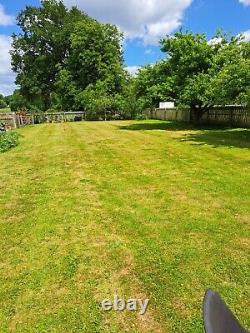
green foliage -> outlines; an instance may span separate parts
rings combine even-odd
[[[7,106],[6,102],[4,100],[0,99],[0,109],[6,108]]]
[[[0,94],[0,109],[6,108],[8,105],[7,104],[4,96]]]
[[[20,137],[18,133],[11,131],[9,132],[0,133],[0,153],[5,152],[9,150],[14,147],[16,147],[19,143],[19,137]]]
[[[161,50],[166,53],[166,58],[153,65],[148,65],[141,69],[136,77],[131,77],[123,70],[122,35],[116,26],[100,23],[74,7],[69,10],[62,1],[50,0],[42,0],[40,7],[27,6],[18,16],[18,24],[22,33],[13,36],[12,65],[17,75],[16,83],[21,87],[9,99],[0,98],[0,107],[6,107],[6,101],[14,112],[23,108],[35,111],[45,111],[51,109],[63,111],[85,110],[88,119],[112,119],[118,117],[124,119],[130,118],[135,119],[146,108],[157,107],[161,101],[173,101],[180,106],[189,106],[194,112],[195,118],[199,119],[201,115],[214,105],[239,104],[250,104],[250,43],[244,41],[242,37],[234,37],[230,38],[225,34],[218,32],[213,40],[209,43],[205,34],[197,34],[178,32],[173,36],[167,36],[161,40]]]
[[[135,119],[139,117],[142,113],[145,107],[145,102],[143,97],[137,95],[137,79],[127,76],[126,80],[124,85],[122,94],[116,96],[116,100],[118,107],[118,109],[122,111],[124,116],[124,119]]]
[[[77,88],[84,90],[89,84],[94,84],[98,81],[105,81],[109,93],[117,93],[121,88],[123,76],[122,61],[121,40],[122,36],[118,31],[116,27],[108,24],[101,24],[96,21],[88,19],[90,20],[82,20],[76,24],[70,38],[72,51],[68,60],[68,66],[69,70],[74,77]]]
[[[91,84],[84,90],[78,94],[76,102],[78,110],[84,109],[86,112],[86,116],[88,120],[101,120],[124,119],[135,119],[137,115],[142,113],[143,105],[142,100],[137,98],[135,88],[135,81],[132,77],[127,76],[122,85],[121,93],[115,93],[110,92],[110,86],[109,81],[103,81],[99,80],[95,85]]]
[[[141,99],[144,108],[155,107],[159,106],[159,102],[165,100],[167,95],[169,100],[174,100],[173,78],[171,77],[169,63],[166,61],[161,61],[153,65],[149,65],[139,70],[138,76],[136,77],[135,84],[135,89],[136,97]]]
[[[11,111],[15,112],[20,110],[28,108],[29,104],[27,100],[25,98],[21,93],[19,90],[15,90],[12,96],[9,97],[9,105],[11,109]]]
[[[105,83],[99,81],[94,85],[90,84],[88,87],[77,96],[77,102],[80,108],[84,108],[86,112],[86,116],[88,120],[107,120],[107,112],[112,110],[112,96],[108,95],[107,90]]]
[[[40,104],[43,110],[48,109],[51,105],[51,94],[54,90],[55,77],[58,71],[57,64],[63,64],[69,52],[69,36],[74,24],[85,15],[75,8],[68,10],[61,1],[49,0],[43,0],[40,7],[27,6],[18,16],[17,20],[22,33],[13,37],[12,66],[17,75],[16,83],[20,85],[22,95],[31,103]]]
[[[215,103],[219,104],[241,103],[247,104],[250,88],[250,54],[249,49],[250,43],[242,42],[239,38],[235,38],[229,43],[225,44],[215,56],[214,59],[214,65],[211,71],[212,84],[214,88]]]
[[[189,106],[194,111],[194,115],[197,120],[201,117],[201,115],[214,105],[240,104],[249,104],[250,86],[250,43],[245,41],[240,37],[234,37],[230,38],[226,35],[220,32],[215,37],[211,42],[207,41],[206,35],[179,32],[172,36],[168,36],[161,40],[162,49],[167,55],[166,59],[153,65],[142,68],[139,73],[136,82],[136,92],[137,96],[143,98],[145,107],[153,107],[158,106],[159,102],[167,100],[171,101],[175,101],[177,105]]]
[[[4,100],[6,103],[8,107],[10,102],[11,96],[11,95],[7,96],[4,96]]]
[[[16,83],[20,85],[20,93],[30,107],[34,106],[44,111],[52,107],[58,110],[77,110],[79,106],[79,96],[89,86],[96,85],[99,80],[106,83],[108,95],[113,95],[120,92],[124,75],[121,42],[122,36],[116,27],[112,25],[99,23],[74,7],[68,10],[62,1],[48,0],[43,0],[40,7],[27,6],[18,16],[18,24],[22,30],[21,34],[13,36],[12,66],[17,75]]]
[[[59,110],[65,110],[63,111],[73,110],[77,109],[76,101],[76,97],[78,93],[78,91],[73,80],[73,78],[68,69],[66,69],[61,66],[59,66],[59,70],[55,78],[55,91],[51,94],[53,107],[54,107]]]

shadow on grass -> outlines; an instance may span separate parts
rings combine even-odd
[[[154,122],[141,122],[133,124],[126,126],[119,126],[119,130],[142,131],[158,130],[173,131],[198,131],[195,133],[186,134],[179,140],[182,142],[194,142],[195,144],[206,145],[210,145],[216,148],[222,146],[244,148],[250,148],[250,130],[246,129],[233,129],[222,127],[218,127],[204,126],[196,127],[191,124],[183,122],[169,121],[158,121]]]
[[[123,130],[138,131],[143,130],[141,131],[160,130],[178,131],[193,130],[197,129],[192,125],[188,123],[183,122],[169,121],[157,121],[155,122],[145,122],[137,123],[126,126],[119,126],[119,129]]]
[[[179,141],[195,142],[195,144],[206,145],[210,145],[216,148],[221,146],[225,146],[231,148],[237,147],[238,148],[250,148],[250,130],[244,129],[218,129],[214,130],[215,129],[198,133],[184,135],[186,136]]]

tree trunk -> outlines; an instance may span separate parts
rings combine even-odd
[[[195,106],[191,106],[191,122],[195,124],[196,125],[200,125],[200,122],[202,117],[204,113],[204,110],[200,107]]]

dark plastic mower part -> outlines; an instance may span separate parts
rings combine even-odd
[[[238,321],[234,315],[224,302],[219,295],[211,290],[208,290],[205,295],[203,307],[204,321],[205,329],[206,333],[248,333],[248,331],[243,328]]]

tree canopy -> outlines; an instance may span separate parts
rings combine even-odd
[[[167,36],[161,40],[161,49],[167,55],[165,59],[153,65],[142,68],[138,76],[137,83],[137,96],[144,97],[145,103],[148,107],[156,106],[159,102],[164,100],[175,101],[177,105],[186,106],[190,107],[194,112],[195,116],[198,118],[205,112],[214,105],[240,104],[248,104],[250,99],[250,43],[245,41],[241,36],[233,37],[229,38],[227,35],[220,32],[209,43],[205,34],[193,34],[189,32],[178,32],[173,36]]]
[[[99,81],[105,82],[105,86],[109,95],[121,91],[124,73],[123,68],[123,58],[121,46],[122,36],[115,26],[98,22],[76,8],[67,9],[62,1],[50,0],[43,0],[40,7],[27,6],[18,16],[18,24],[21,29],[21,33],[13,36],[12,66],[17,75],[16,83],[20,86],[20,93],[26,100],[28,104],[45,111],[52,107],[66,110],[82,107],[79,97],[84,90],[90,85],[94,85]]]
[[[0,94],[0,110],[2,108],[6,108],[7,106],[7,104],[4,96]]]
[[[145,66],[140,69],[138,75],[134,77],[128,74],[124,69],[122,46],[123,36],[115,25],[100,23],[75,7],[68,9],[62,1],[50,0],[42,0],[40,7],[28,6],[18,14],[17,20],[21,31],[19,35],[13,35],[12,66],[17,75],[16,82],[20,87],[8,101],[13,110],[24,107],[30,110],[85,110],[90,119],[106,119],[107,115],[119,111],[122,118],[133,118],[145,108],[157,107],[160,101],[173,101],[179,106],[190,107],[198,120],[213,105],[242,104],[250,104],[250,43],[245,41],[242,36],[231,37],[222,32],[218,32],[209,42],[206,35],[180,31],[171,36],[164,37],[160,42],[161,50],[167,56],[163,59],[154,64]]]

